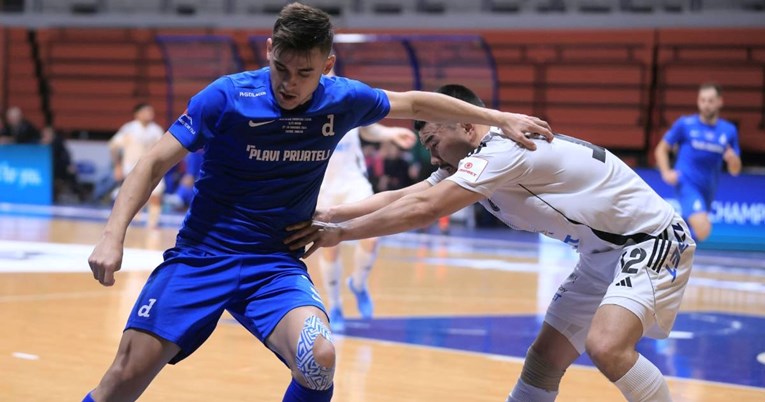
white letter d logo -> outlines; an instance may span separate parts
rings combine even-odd
[[[150,317],[149,313],[152,307],[155,303],[157,299],[151,298],[153,299],[149,299],[149,304],[141,306],[138,312],[138,316],[143,317]]]

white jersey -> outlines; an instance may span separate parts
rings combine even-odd
[[[631,244],[642,242],[646,237],[659,235],[673,221],[674,209],[649,187],[634,171],[607,150],[571,137],[558,136],[550,143],[538,141],[536,151],[528,151],[507,138],[502,137],[497,129],[492,129],[478,148],[460,162],[456,173],[449,177],[445,170],[439,169],[427,179],[432,186],[444,179],[450,180],[464,188],[481,194],[488,198],[480,202],[490,212],[513,229],[541,233],[569,244],[582,252],[600,252],[621,248],[631,240]]]
[[[149,151],[154,144],[159,141],[164,132],[160,126],[153,122],[145,126],[135,119],[123,125],[119,130],[112,138],[109,143],[110,147],[117,147],[122,150],[122,159],[123,171],[126,176],[137,163],[140,158]]]
[[[336,147],[330,158],[324,179],[324,185],[329,188],[335,187],[332,184],[338,184],[356,179],[367,180],[366,166],[360,139],[359,128],[354,128],[343,137]]]

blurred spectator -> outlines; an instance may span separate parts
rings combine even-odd
[[[415,169],[409,161],[405,159],[404,154],[400,148],[395,144],[389,141],[381,143],[380,152],[382,159],[382,174],[379,179],[377,191],[387,191],[399,189],[406,187],[414,183]]]
[[[382,159],[378,150],[379,144],[369,143],[362,142],[362,152],[364,156],[368,179],[374,191],[377,192],[379,179],[382,175],[383,167]]]
[[[36,144],[40,142],[40,132],[30,123],[24,119],[21,109],[17,107],[10,107],[6,113],[6,117],[5,126],[2,131],[3,143],[29,144]]]
[[[43,145],[47,145],[51,147],[52,160],[54,184],[54,197],[57,202],[60,202],[68,196],[72,197],[74,201],[81,201],[83,198],[83,191],[77,180],[76,173],[76,167],[72,162],[70,153],[66,146],[63,138],[50,126],[45,126],[41,132],[42,136],[40,142]]]
[[[143,155],[163,136],[163,129],[153,121],[155,116],[153,107],[145,103],[140,103],[133,108],[134,120],[124,124],[109,142],[109,146],[114,168],[113,176],[115,181],[120,184],[135,166]],[[164,191],[164,179],[154,189],[149,200],[148,209],[147,227],[157,229],[161,210],[162,195]]]

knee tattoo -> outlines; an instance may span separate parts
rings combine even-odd
[[[334,367],[334,363],[326,367],[319,363],[316,359],[314,348],[317,338],[321,336],[331,343],[332,339],[330,331],[317,316],[313,315],[306,319],[297,344],[296,361],[297,368],[303,376],[306,382],[311,389],[320,390],[325,390],[330,388],[333,381]]]

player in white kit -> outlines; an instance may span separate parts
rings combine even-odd
[[[308,254],[318,247],[336,245],[339,241],[391,234],[423,226],[477,201],[513,229],[542,233],[569,244],[580,252],[580,259],[570,276],[561,284],[548,309],[542,329],[528,351],[520,378],[507,401],[542,402],[555,400],[564,371],[582,353],[586,352],[601,372],[614,383],[629,401],[671,401],[667,385],[659,369],[636,351],[635,346],[642,337],[666,338],[672,328],[689,276],[696,246],[682,218],[631,169],[606,149],[561,134],[551,143],[539,141],[536,152],[530,152],[497,134],[497,130],[486,126],[463,124],[434,124],[417,122],[420,138],[440,168],[427,180],[398,191],[380,193],[360,202],[318,211],[312,226],[302,224],[289,228],[298,232],[286,240],[295,247],[313,242]],[[436,91],[480,105],[481,101],[466,87],[451,84]]]
[[[134,107],[134,120],[125,123],[109,141],[109,147],[114,168],[114,180],[121,184],[124,179],[132,170],[138,162],[140,158],[150,150],[154,144],[158,142],[164,133],[163,129],[153,121],[155,116],[153,107],[145,103],[140,103]],[[157,186],[152,190],[148,205],[147,227],[157,229],[161,210],[162,197],[165,187],[164,180],[161,180]]]
[[[369,126],[356,128],[347,133],[338,144],[331,157],[321,186],[317,208],[326,209],[336,205],[359,201],[373,195],[372,187],[368,180],[366,164],[362,150],[361,138],[369,142],[384,142],[389,141],[402,148],[410,149],[416,141],[416,136],[411,130],[401,127],[388,127],[381,124],[374,124]],[[353,273],[347,280],[348,287],[355,296],[360,314],[365,319],[371,318],[374,307],[368,292],[367,280],[377,253],[378,238],[361,239],[355,247]],[[345,328],[344,316],[342,311],[340,291],[340,281],[342,274],[339,247],[329,247],[324,249],[319,259],[319,263],[324,283],[329,299],[328,303],[330,324],[334,332],[342,332]]]

